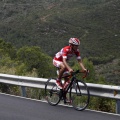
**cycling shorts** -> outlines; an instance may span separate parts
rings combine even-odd
[[[57,73],[59,76],[59,72],[60,64],[64,62],[60,61],[58,61],[53,59],[53,65],[58,68]],[[63,74],[64,75],[65,74],[69,74],[69,72],[67,68],[66,68]]]

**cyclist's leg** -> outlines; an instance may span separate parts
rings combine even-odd
[[[69,84],[70,83],[70,79],[69,79],[68,75],[70,75],[70,74],[67,68],[66,67],[63,73],[62,78],[64,78],[64,82],[63,87],[66,83]],[[57,74],[58,74],[58,76],[60,71],[58,67]],[[67,77],[66,78],[66,76],[67,76]]]
[[[69,74],[69,73],[68,69],[64,66],[63,62],[58,62],[60,61],[53,60],[54,67],[55,65],[58,69],[57,68],[57,73],[58,77],[56,81],[56,85],[59,87],[57,88],[60,88],[59,85],[57,85],[57,80],[59,84],[59,81],[62,85],[62,89],[66,88],[64,87],[66,84],[67,82],[67,84],[70,83],[69,78],[68,77],[64,77],[65,76],[68,76]],[[65,103],[68,102],[69,99],[68,98],[66,102],[66,93],[62,93],[64,94],[63,97]],[[61,79],[63,78],[63,76],[65,81],[63,85],[61,82]]]
[[[61,79],[65,70],[65,66],[64,66],[63,62],[58,61],[54,60],[53,61],[53,65],[57,67],[58,68],[60,69],[57,71],[58,77],[56,80],[57,87],[58,86],[61,90],[63,87],[61,81]]]

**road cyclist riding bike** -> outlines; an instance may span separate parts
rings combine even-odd
[[[83,71],[87,72],[87,70],[84,66],[82,61],[78,47],[80,44],[80,40],[77,38],[70,38],[69,41],[69,46],[66,46],[63,48],[57,53],[56,54],[53,60],[53,65],[57,67],[58,69],[57,74],[58,72],[58,77],[56,81],[56,85],[61,89],[65,88],[64,87],[61,82],[61,79],[63,75],[66,75],[73,72],[74,71],[69,65],[67,62],[69,59],[75,55],[77,59],[79,64]],[[66,84],[69,84],[70,82],[70,80],[66,78],[65,79]]]
[[[66,105],[66,103],[71,104],[75,109],[81,111],[85,109],[88,106],[90,97],[89,90],[86,83],[82,80],[78,80],[75,74],[82,73],[84,74],[83,78],[84,78],[88,75],[89,71],[90,70],[85,69],[84,65],[83,64],[81,59],[80,54],[78,47],[80,44],[80,43],[79,39],[75,38],[70,38],[69,42],[69,46],[67,46],[61,49],[55,56],[53,60],[53,64],[55,65],[58,70],[57,69],[58,78],[52,78],[48,79],[45,85],[45,95],[47,100],[50,105],[57,105],[62,99]],[[69,66],[70,65],[66,62],[73,56],[76,55],[77,59],[79,64],[82,69],[83,70],[79,70],[73,71],[73,69]],[[60,79],[62,79],[63,77],[64,81]]]

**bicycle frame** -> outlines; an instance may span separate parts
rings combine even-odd
[[[75,76],[72,76],[71,81],[67,88],[68,89],[63,90],[67,93],[68,91],[71,87],[73,83],[76,78]]]
[[[52,80],[52,78],[48,79],[48,80],[45,86],[45,92],[47,99],[47,100],[49,104],[54,106],[58,104],[61,101],[59,100],[63,100],[65,104],[67,103],[72,105],[75,109],[81,111],[83,110],[88,106],[90,97],[89,90],[87,87],[86,83],[84,81],[80,80],[77,79],[76,74],[81,73],[85,73],[78,70],[74,71],[76,72],[70,73],[72,74],[64,77],[63,78],[67,77],[71,80],[70,82],[67,86],[67,87],[63,89],[59,89],[55,83],[54,82],[51,86],[51,89],[47,88],[51,83],[50,84],[50,80]],[[85,78],[87,74],[86,72],[84,77],[83,75],[83,78]],[[53,80],[56,80],[54,77]],[[64,85],[66,85],[65,83],[67,82],[65,82]],[[85,92],[86,94],[86,95],[84,94]],[[79,83],[80,81],[80,85]]]
[[[69,85],[68,84],[67,88],[61,90],[61,94],[62,93],[60,96],[61,100],[63,96],[64,102],[65,103],[70,103],[72,101],[66,102],[66,97],[65,99],[67,92],[68,94],[69,89],[72,87],[73,83],[74,81],[75,83],[76,76],[77,75],[73,75],[71,79],[71,81]],[[77,82],[77,86],[79,86],[77,81],[76,84]],[[76,92],[77,94],[77,91]]]
[[[62,94],[61,99],[63,96],[63,100],[65,95],[66,97],[66,95],[71,87],[72,87],[73,83],[76,79],[76,74],[80,72],[79,69],[78,71],[77,71],[71,75],[65,76],[68,77],[72,77],[70,78],[71,80],[71,81],[69,85],[67,86],[68,87],[62,90]],[[84,78],[87,76],[86,72],[84,77],[83,75],[83,79]],[[75,82],[78,84],[75,86],[79,87],[79,86],[78,82]],[[77,91],[77,89],[75,90],[76,94],[78,94]],[[80,89],[80,87],[79,90],[79,91],[81,95]],[[81,73],[85,73],[83,72],[81,72]],[[65,78],[64,76],[63,78]]]

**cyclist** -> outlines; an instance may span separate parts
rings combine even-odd
[[[82,61],[78,47],[80,44],[80,40],[77,38],[70,38],[69,41],[69,46],[66,46],[59,51],[59,52],[55,54],[55,56],[53,60],[53,65],[57,67],[58,69],[57,74],[58,72],[58,78],[56,80],[56,85],[61,89],[63,89],[64,86],[62,85],[61,80],[62,76],[65,75],[66,75],[73,72],[73,70],[69,65],[67,61],[72,57],[75,55],[81,68],[82,68],[82,70],[87,72],[87,70],[84,66]],[[70,80],[66,78],[65,82],[66,81],[68,83],[70,83]]]

